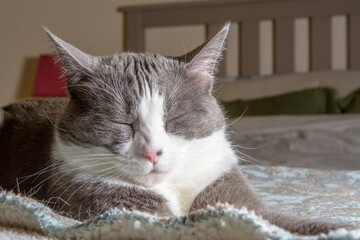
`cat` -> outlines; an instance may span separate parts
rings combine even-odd
[[[348,225],[316,220],[308,220],[284,215],[269,209],[252,189],[238,166],[238,159],[226,134],[225,115],[212,93],[215,70],[224,48],[230,25],[228,22],[214,37],[197,48],[181,57],[165,57],[158,54],[126,52],[104,57],[94,57],[65,42],[46,29],[47,34],[56,47],[58,59],[63,64],[69,98],[55,98],[27,100],[5,106],[0,111],[0,186],[6,190],[29,195],[45,203],[59,213],[82,220],[98,215],[114,207],[143,211],[164,216],[180,216],[219,202],[230,203],[239,208],[245,206],[272,223],[292,232],[303,234],[315,234]]]

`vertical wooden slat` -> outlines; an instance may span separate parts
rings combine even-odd
[[[253,21],[249,22],[243,22],[240,24],[240,44],[241,42],[240,51],[240,75],[244,76],[248,76],[259,75],[259,31],[258,27],[259,25],[258,21]]]
[[[331,16],[320,16],[318,17],[313,17],[311,20],[311,30],[310,63],[311,70],[327,70],[331,69]]]
[[[275,24],[275,73],[279,74],[284,73],[290,73],[294,72],[295,66],[294,62],[295,60],[294,51],[295,53],[294,44],[294,19],[277,19],[274,24]]]
[[[210,39],[215,36],[218,32],[223,26],[225,24],[221,23],[211,23],[213,24],[208,24],[206,25],[206,29],[207,39]],[[218,65],[218,71],[217,76],[226,76],[226,51],[223,53],[223,57],[221,61]]]
[[[349,35],[348,53],[349,63],[349,68],[353,70],[360,70],[360,15],[351,15],[350,14],[348,23],[349,23],[348,29]]]
[[[130,12],[126,12],[125,17],[125,27],[124,31],[125,39],[124,49],[127,51],[140,52],[144,51],[144,31],[142,19],[142,12],[140,11],[132,11]]]

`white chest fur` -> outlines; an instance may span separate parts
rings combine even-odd
[[[172,175],[164,182],[154,187],[153,190],[165,197],[169,201],[168,205],[174,214],[178,216],[188,213],[193,202],[196,196],[210,184],[232,168],[237,161],[236,157],[229,143],[226,139],[224,131],[220,130],[205,138],[190,141],[186,146],[182,159],[182,163]]]

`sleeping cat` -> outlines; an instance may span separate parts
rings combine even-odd
[[[63,64],[67,80],[68,99],[52,98],[23,101],[6,106],[0,112],[0,186],[4,189],[29,195],[44,202],[58,212],[80,219],[87,219],[115,207],[144,211],[162,216],[180,216],[219,202],[227,202],[239,208],[245,206],[271,222],[292,232],[311,234],[328,231],[346,225],[290,217],[268,209],[250,186],[237,164],[238,160],[226,135],[225,119],[221,109],[212,94],[215,68],[224,48],[224,44],[228,34],[228,23],[213,38],[191,52],[177,58],[145,53],[122,53],[104,57],[95,57],[87,54],[60,39],[47,30],[49,36],[56,46],[59,59]]]

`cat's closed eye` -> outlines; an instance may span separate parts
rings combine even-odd
[[[135,135],[136,131],[134,127],[134,124],[132,123],[124,122],[113,120],[111,120],[112,123],[118,125],[120,128],[125,129],[128,131],[131,131],[133,137]]]

